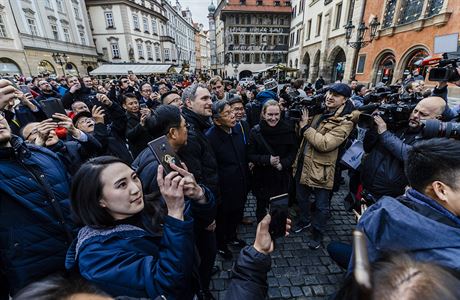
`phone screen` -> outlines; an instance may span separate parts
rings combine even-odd
[[[140,106],[141,109],[148,108],[147,104],[143,103],[141,103]]]
[[[22,92],[23,93],[25,94],[30,93],[30,90],[28,86],[26,85],[19,85],[19,88]]]
[[[286,232],[286,226],[288,215],[288,205],[289,197],[287,193],[270,198],[269,208],[269,212],[271,216],[271,221],[269,227],[269,232],[273,240],[280,237],[284,237]]]
[[[47,117],[47,118],[51,118],[54,113],[60,113],[65,115],[66,113],[62,103],[60,99],[56,98],[47,98],[49,99],[42,100],[40,104],[43,111]],[[55,119],[53,118],[54,123],[55,122],[59,122],[61,120]]]
[[[181,168],[181,162],[178,156],[169,144],[167,140],[166,136],[162,136],[148,143],[149,148],[151,149],[157,159],[163,167],[166,174],[168,174],[173,171],[169,164],[173,163]]]

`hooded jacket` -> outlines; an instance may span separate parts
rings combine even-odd
[[[369,261],[374,262],[389,252],[404,252],[416,260],[436,263],[460,272],[460,218],[456,216],[432,199],[410,188],[406,193],[406,195],[397,199],[385,196],[375,204],[369,207],[363,215],[356,228],[362,230],[366,236]],[[349,266],[350,271],[353,267],[353,261]]]

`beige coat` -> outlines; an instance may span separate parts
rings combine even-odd
[[[342,116],[340,116],[345,106],[341,106],[334,115],[322,121],[316,128],[310,127],[306,129],[303,135],[302,145],[299,150],[293,166],[294,176],[297,168],[297,163],[300,155],[304,155],[304,159],[302,171],[300,179],[300,183],[315,188],[320,188],[332,190],[334,182],[335,167],[338,156],[339,147],[347,138],[351,132],[354,126],[354,121],[356,117],[354,113]],[[314,125],[318,122],[321,115],[315,115],[309,123]],[[302,151],[306,142],[306,152]]]

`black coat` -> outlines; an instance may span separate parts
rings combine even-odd
[[[96,105],[100,104],[96,98],[96,93],[91,89],[90,89],[83,86],[81,88],[74,93],[70,93],[70,88],[64,95],[61,99],[64,107],[65,108],[70,110],[73,103],[77,101],[81,101],[85,103],[90,109],[95,105]]]
[[[297,150],[297,146],[295,136],[294,129],[279,134],[268,138],[260,128],[260,126],[255,126],[251,131],[249,140],[248,151],[248,155],[249,161],[255,165],[252,171],[252,190],[256,197],[264,198],[268,198],[288,192],[289,181],[291,176],[291,169]],[[279,171],[270,164],[270,155],[280,157],[280,162],[283,170]],[[273,152],[272,154],[264,144],[259,136],[262,134]],[[284,123],[284,127],[290,127],[289,123]],[[280,121],[280,123],[286,121]]]
[[[129,142],[131,151],[134,157],[137,157],[147,146],[147,145],[152,139],[151,135],[148,133],[147,129],[140,124],[140,114],[133,114],[126,112],[127,121],[126,132],[126,137]]]
[[[249,182],[249,175],[246,146],[241,132],[233,129],[231,135],[216,126],[213,126],[205,133],[212,147],[216,157],[218,168],[219,185],[221,196],[221,201],[224,211],[230,211],[241,210],[244,206],[248,190]]]
[[[181,111],[186,121],[190,126],[188,132],[187,145],[186,145],[180,149],[179,154],[187,166],[190,172],[194,174],[197,182],[206,186],[214,193],[215,197],[219,200],[218,166],[214,152],[211,145],[207,139],[204,132],[211,127],[210,120],[204,117],[198,115],[192,111],[186,108]]]

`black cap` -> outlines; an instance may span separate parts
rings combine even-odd
[[[75,127],[79,119],[83,117],[92,118],[92,114],[90,112],[86,111],[82,111],[78,113],[73,117],[72,121],[74,125]]]
[[[347,84],[341,83],[335,83],[330,86],[329,87],[329,91],[339,94],[347,98],[349,98],[351,95],[351,89]]]

